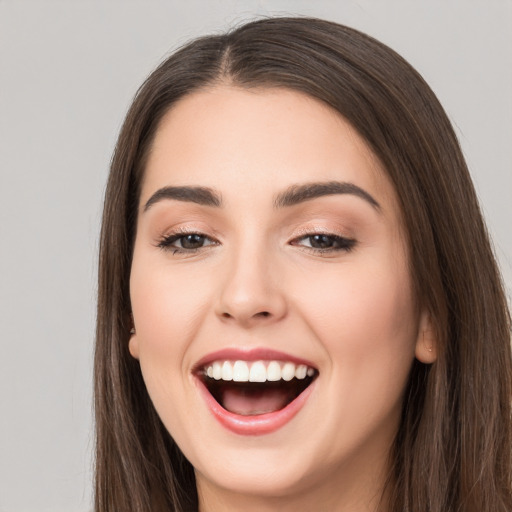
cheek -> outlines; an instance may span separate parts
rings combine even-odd
[[[190,363],[187,350],[196,337],[209,303],[206,287],[197,285],[202,281],[200,277],[191,281],[191,276],[183,272],[171,272],[167,265],[144,253],[139,255],[136,250],[133,260],[130,281],[131,304],[136,330],[136,341],[138,348],[138,356],[143,376],[148,392],[159,415],[169,431],[178,432],[185,429],[182,411],[190,399],[187,383],[190,379],[189,371]]]
[[[414,355],[417,324],[417,317],[408,274],[405,265],[392,259],[381,258],[373,263],[337,269],[324,279],[311,280],[306,283],[309,293],[300,292],[301,307],[310,327],[324,346],[334,368],[338,369],[340,375],[363,375],[371,381],[371,371],[375,372],[376,377],[380,378],[398,371],[402,377],[407,374]]]
[[[190,399],[190,387],[186,388],[190,378],[188,370],[190,366],[188,350],[196,337],[208,304],[206,287],[197,285],[203,281],[198,275],[192,282],[191,276],[183,272],[172,272],[160,256],[159,261],[149,253],[135,250],[130,279],[130,292],[132,309],[136,331],[134,340],[137,345],[139,360],[143,377],[150,397],[160,417],[169,431],[178,432],[184,429],[182,410]]]
[[[359,268],[342,269],[329,279],[309,283],[309,294],[300,294],[308,299],[302,303],[303,316],[319,341],[329,362],[323,375],[326,385],[322,390],[324,400],[320,401],[321,415],[327,424],[335,425],[331,447],[334,453],[338,450],[352,450],[356,447],[375,447],[375,454],[383,447],[387,450],[397,428],[404,391],[414,356],[417,320],[407,272],[393,263],[386,271],[380,266],[363,266]],[[353,439],[353,445],[346,444],[348,439]]]
[[[163,264],[153,261],[146,261],[135,254],[130,279],[130,293],[133,313],[141,350],[151,350],[161,356],[167,353],[177,354],[184,351],[188,343],[192,340],[210,302],[208,290],[200,276],[196,275],[192,281],[189,274],[182,272],[171,272]]]

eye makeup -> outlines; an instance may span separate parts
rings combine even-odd
[[[290,245],[299,247],[310,252],[320,254],[351,251],[356,246],[356,240],[324,231],[317,231],[311,230],[303,233],[289,242]],[[171,251],[173,255],[180,254],[194,254],[198,252],[221,244],[216,240],[200,231],[186,230],[177,230],[166,235],[159,240],[157,246],[161,249],[167,251]]]
[[[165,251],[171,251],[173,255],[180,254],[193,254],[212,246],[219,245],[219,242],[205,234],[196,230],[188,229],[177,229],[160,238],[156,246]]]

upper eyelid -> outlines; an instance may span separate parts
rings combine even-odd
[[[179,228],[174,228],[166,230],[163,233],[159,238],[162,239],[166,239],[174,237],[180,238],[178,237],[182,236],[192,235],[196,234],[208,238],[212,239],[216,239],[218,237],[214,234],[207,234],[207,230],[198,228],[177,227]]]
[[[295,232],[289,240],[292,240],[309,237],[307,236],[322,235],[346,239],[352,239],[352,237],[333,230],[324,229],[304,228],[306,229],[301,229]],[[208,234],[204,231],[199,229],[181,229],[181,228],[162,235],[159,239],[180,238],[181,236],[194,235],[199,235],[209,239],[217,241],[218,236]]]
[[[346,229],[327,228],[320,226],[306,226],[298,229],[294,231],[292,241],[299,238],[317,235],[322,235],[335,237],[343,239],[351,240],[355,238],[352,233],[348,233]]]
[[[296,237],[315,235],[321,234],[328,236],[337,236],[343,238],[348,238],[348,235],[343,233],[339,230],[335,229],[321,228],[309,227],[304,228],[300,228],[296,230],[293,236]]]
[[[162,233],[159,238],[168,238],[182,235],[184,236],[194,234],[200,235],[208,238],[215,239],[222,238],[221,234],[216,232],[216,230],[206,229],[199,227],[178,227],[176,228],[169,228]],[[322,234],[328,236],[336,236],[342,238],[352,238],[352,236],[340,229],[332,228],[327,228],[320,226],[309,225],[309,226],[301,227],[297,229],[293,229],[292,238],[297,238],[303,236],[309,236],[318,234]]]
[[[300,234],[292,239],[292,241],[295,240],[306,238],[314,236],[321,235],[338,239],[349,240],[353,240],[353,238],[348,236],[332,232],[325,232],[319,231],[321,232],[310,232],[302,234]]]

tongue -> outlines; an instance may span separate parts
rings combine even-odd
[[[288,403],[290,399],[289,391],[282,389],[278,389],[254,391],[248,391],[243,389],[233,388],[226,388],[222,394],[222,404],[225,409],[235,414],[246,416],[251,415],[259,415],[276,411],[285,407]]]

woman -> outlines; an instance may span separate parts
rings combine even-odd
[[[312,19],[276,18],[252,22],[230,33],[194,40],[165,61],[140,88],[121,131],[107,188],[101,242],[95,384],[97,425],[96,502],[97,511],[232,510],[311,510],[469,512],[512,510],[510,417],[511,367],[509,315],[500,279],[469,175],[453,130],[438,101],[419,75],[393,51],[367,36],[334,23]]]

